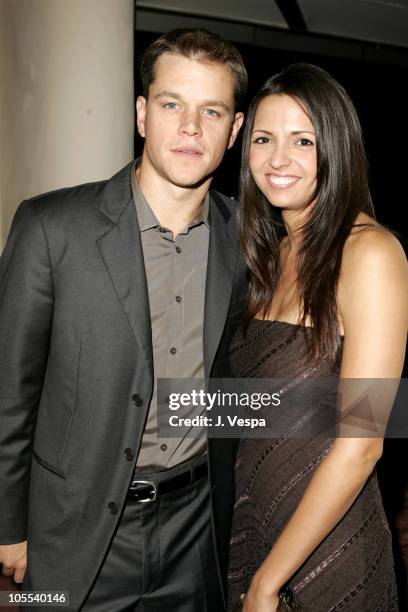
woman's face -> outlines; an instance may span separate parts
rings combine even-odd
[[[271,204],[284,210],[301,211],[310,203],[316,188],[317,160],[315,135],[311,121],[298,103],[290,96],[279,94],[265,97],[258,105],[252,130],[249,157],[249,164],[251,172],[257,185]]]

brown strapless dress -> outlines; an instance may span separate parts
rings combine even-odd
[[[241,440],[235,466],[236,493],[230,549],[230,560],[228,576],[229,594],[229,611],[241,611],[240,594],[247,591],[252,577],[265,558],[298,504],[316,468],[330,449],[331,439],[283,436],[275,439],[246,438]],[[349,511],[290,580],[287,585],[306,612],[331,612],[342,610],[357,612],[398,612],[397,590],[394,572],[391,535],[385,515],[375,470]],[[309,328],[280,321],[262,321],[255,319],[250,323],[246,337],[239,330],[235,335],[230,350],[231,366],[235,377],[289,378],[300,381],[315,376],[338,376],[341,349],[336,361],[324,360],[311,364],[306,351]],[[299,426],[299,416],[307,411],[308,406],[290,405],[295,426]]]

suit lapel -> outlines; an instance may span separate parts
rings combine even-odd
[[[148,292],[139,225],[131,191],[130,174],[132,164],[129,164],[107,183],[102,194],[100,210],[111,222],[107,230],[97,237],[96,243],[118,298],[150,371],[153,372],[151,325]],[[211,191],[210,204],[210,222],[211,226],[206,283],[204,318],[204,360],[205,376],[209,376],[225,325],[229,307],[239,249],[235,221],[229,209],[217,193]]]
[[[100,209],[112,222],[110,228],[97,238],[96,243],[118,298],[121,304],[130,326],[143,353],[149,370],[153,372],[153,365],[151,331],[148,291],[139,226],[130,185],[130,171],[132,163],[108,182],[104,191],[102,204]]]
[[[230,302],[239,248],[235,221],[227,206],[215,192],[211,192],[210,205],[210,238],[206,284],[204,323],[204,362],[205,376],[209,377],[217,349],[219,345],[226,321]]]

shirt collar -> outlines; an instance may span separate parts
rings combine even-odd
[[[141,189],[135,173],[135,171],[140,161],[137,159],[131,167],[131,183],[134,201],[136,208],[140,231],[142,232],[152,228],[158,227],[159,223],[151,208],[147,202]]]
[[[138,158],[131,167],[131,184],[134,202],[136,207],[137,215],[139,223],[140,231],[143,232],[149,229],[160,227],[160,224],[145,198],[137,179],[135,171],[140,163],[140,158]],[[207,192],[204,202],[199,215],[188,225],[184,233],[186,233],[189,229],[202,223],[209,227],[209,192]]]

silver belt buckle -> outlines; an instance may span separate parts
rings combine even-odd
[[[152,496],[145,499],[140,499],[136,501],[139,503],[147,503],[155,501],[157,498],[158,492],[158,488],[157,483],[150,481],[139,480],[135,480],[134,482],[133,480],[130,486],[130,489],[135,488],[134,485],[142,484],[145,485],[150,485],[154,488],[151,494]]]

